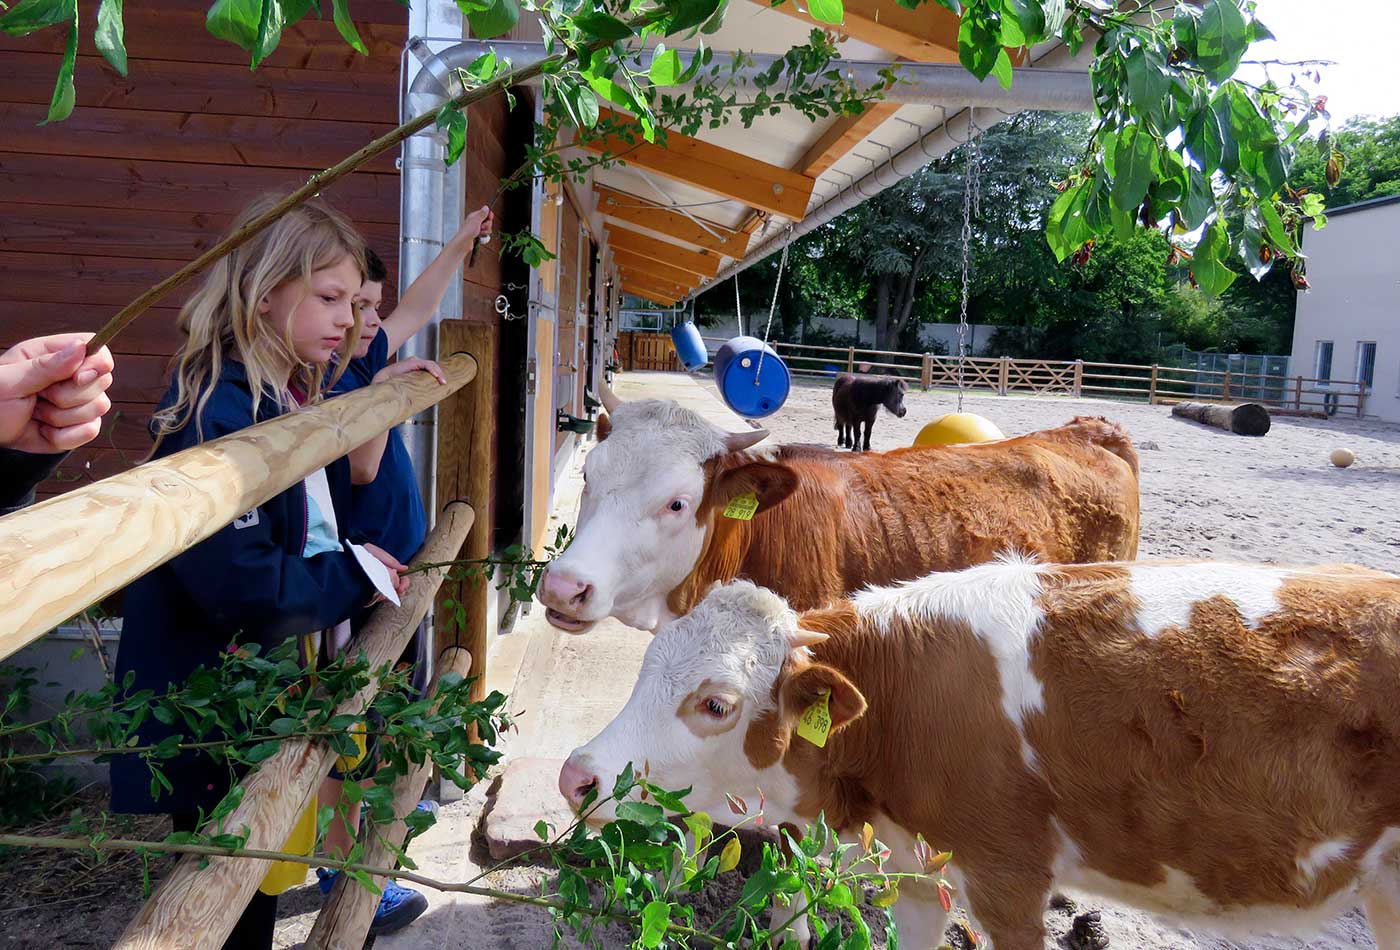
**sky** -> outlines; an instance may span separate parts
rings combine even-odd
[[[1335,61],[1335,65],[1321,68],[1322,81],[1315,91],[1328,97],[1328,110],[1335,128],[1354,115],[1391,115],[1400,113],[1400,10],[1400,0],[1257,0],[1257,16],[1275,35],[1278,41],[1256,44],[1247,59],[1322,59]],[[1275,79],[1287,81],[1291,67],[1269,67]]]

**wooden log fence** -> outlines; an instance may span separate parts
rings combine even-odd
[[[336,882],[305,943],[306,950],[359,950],[363,947],[379,901],[379,895],[368,890],[343,873]],[[365,823],[364,853],[359,862],[372,867],[391,867],[407,836],[407,826],[402,819],[416,810],[432,771],[431,764],[426,761],[395,781],[392,787],[392,805],[396,820],[385,827]],[[472,654],[463,647],[449,647],[439,658],[429,695],[433,694],[444,676],[450,673],[468,677],[473,661]],[[384,878],[375,877],[373,882],[381,889],[384,885]]]
[[[204,950],[222,947],[267,870],[267,862],[247,858],[187,856],[183,857],[134,918],[114,947],[118,950]],[[285,739],[280,749],[243,780],[243,801],[222,824],[228,829],[249,828],[247,850],[279,850],[332,765],[334,753],[323,740]],[[409,588],[398,607],[388,603],[379,606],[355,642],[375,669],[399,658],[414,630],[430,608],[443,576],[438,570],[411,574]],[[471,507],[456,501],[445,508],[412,564],[439,562],[453,558],[461,548],[475,517]],[[376,688],[372,683],[338,707],[336,714],[360,715],[373,699]]]
[[[1245,376],[1230,370],[1220,371],[1181,367],[1100,362],[1021,359],[1006,357],[958,357],[933,354],[800,344],[775,341],[771,343],[796,377],[829,378],[841,372],[856,372],[868,365],[870,372],[899,375],[926,390],[957,387],[960,361],[964,388],[1004,395],[1015,393],[1138,399],[1169,405],[1182,401],[1248,401],[1267,405],[1274,414],[1329,415],[1342,411],[1364,417],[1366,395],[1364,383],[1261,374]],[[635,330],[626,344],[619,343],[624,369],[682,369],[666,334]],[[704,337],[712,353],[725,340]]]
[[[65,621],[205,538],[360,444],[434,404],[476,378],[477,361],[462,352],[440,362],[448,382],[444,386],[425,373],[414,373],[355,391],[205,443],[77,489],[0,518],[0,602],[6,606],[0,621],[0,659],[7,657]]]

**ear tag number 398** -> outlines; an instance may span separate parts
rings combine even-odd
[[[832,724],[829,709],[830,690],[825,690],[820,698],[809,706],[802,714],[797,730],[798,735],[820,748],[824,747],[830,733]]]
[[[746,521],[751,520],[758,509],[759,502],[754,491],[732,498],[724,510],[724,515],[729,518]]]

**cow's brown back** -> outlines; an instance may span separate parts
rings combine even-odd
[[[1100,419],[1079,419],[1059,428],[984,445],[920,447],[882,453],[846,454],[809,446],[781,447],[777,458],[797,473],[797,490],[782,503],[745,523],[711,511],[711,529],[697,566],[669,600],[674,613],[685,614],[715,582],[743,576],[784,596],[797,610],[820,607],[860,589],[984,563],[1007,551],[1017,551],[1049,562],[1076,563],[1130,559],[1137,554],[1139,507],[1135,452],[1122,428]],[[719,464],[738,465],[746,458],[740,455]]]

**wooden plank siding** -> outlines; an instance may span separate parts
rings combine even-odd
[[[41,127],[66,33],[58,28],[20,38],[0,36],[6,81],[0,88],[0,326],[0,349],[28,337],[68,330],[95,330],[118,308],[214,243],[239,211],[261,192],[289,190],[397,123],[400,58],[407,31],[407,10],[393,0],[358,0],[353,11],[370,56],[348,49],[330,19],[311,18],[284,31],[278,50],[256,71],[249,71],[247,53],[206,33],[203,0],[172,0],[151,6],[128,5],[125,15],[130,74],[121,78],[96,54],[90,28],[82,31],[76,74],[77,105],[69,121]],[[181,343],[174,321],[188,290],[177,290],[117,338],[114,406],[100,438],[72,455],[40,493],[51,494],[123,470],[146,454],[146,418],[166,386],[168,360]],[[391,269],[385,303],[392,308],[396,283],[399,182],[394,151],[327,189],[325,198],[356,221]],[[467,301],[470,314],[495,316],[489,305],[500,277],[496,254],[483,247],[473,274]],[[490,152],[490,134],[477,123],[473,141]]]

